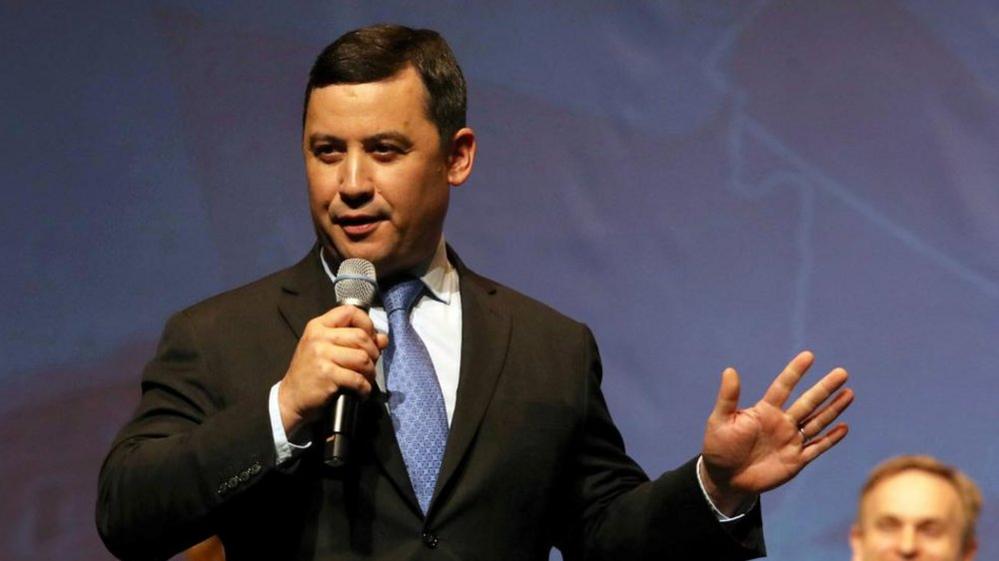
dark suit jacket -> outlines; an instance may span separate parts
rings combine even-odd
[[[469,271],[452,255],[459,270],[462,301],[462,350],[457,405],[433,502],[425,519],[417,506],[381,394],[363,402],[351,464],[335,471],[323,466],[318,444],[288,465],[277,467],[267,404],[269,388],[282,378],[306,322],[336,305],[330,284],[313,251],[297,265],[184,310],[169,319],[156,355],[143,372],[141,403],[132,421],[118,435],[100,474],[97,527],[110,550],[123,559],[163,559],[214,533],[223,539],[228,559],[379,559],[546,560],[553,544],[569,559],[747,559],[764,552],[758,506],[744,521],[723,527],[710,510],[696,482],[693,461],[651,482],[627,455],[600,392],[601,366],[590,330],[547,307]]]

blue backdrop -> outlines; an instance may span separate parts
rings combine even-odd
[[[892,454],[925,451],[962,466],[986,493],[981,559],[999,558],[999,409],[996,398],[999,345],[999,6],[993,1],[892,1],[569,3],[378,2],[377,6],[308,2],[279,6],[272,2],[18,2],[0,2],[0,182],[3,195],[0,438],[3,443],[0,557],[10,560],[107,559],[92,524],[96,472],[110,441],[137,402],[139,374],[169,312],[297,261],[313,242],[299,144],[302,89],[314,55],[345,30],[382,20],[436,28],[451,42],[470,82],[470,122],[478,132],[480,151],[473,179],[454,194],[446,235],[469,265],[592,325],[606,363],[605,393],[632,454],[653,475],[696,455],[722,367],[735,364],[744,376],[744,397],[756,398],[788,358],[803,347],[817,352],[816,371],[846,365],[859,398],[847,415],[853,431],[844,444],[763,501],[772,560],[844,560],[857,491],[871,465]]]

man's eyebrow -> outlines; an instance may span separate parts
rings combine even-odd
[[[397,131],[385,131],[387,132],[377,133],[362,140],[363,144],[367,146],[381,142],[390,141],[397,143],[406,148],[411,147],[413,143],[409,136]],[[308,138],[309,146],[324,142],[328,142],[340,145],[346,144],[346,141],[334,135],[326,133],[312,133]]]
[[[330,142],[338,144],[344,144],[343,139],[333,135],[325,133],[313,133],[308,137],[309,145],[314,145],[320,142]]]

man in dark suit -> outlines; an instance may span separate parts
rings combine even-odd
[[[600,361],[588,328],[469,270],[444,243],[442,232],[450,189],[470,177],[476,150],[475,132],[465,126],[465,84],[452,52],[435,32],[376,25],[343,35],[320,54],[309,76],[302,142],[318,245],[295,266],[182,311],[169,320],[156,355],[144,371],[140,409],[116,439],[101,473],[96,523],[109,549],[123,559],[165,558],[213,534],[219,534],[229,559],[546,559],[553,545],[568,559],[747,559],[764,553],[757,495],[786,481],[847,434],[845,424],[823,432],[851,401],[844,370],[836,368],[784,410],[785,401],[813,359],[806,351],[791,361],[757,405],[738,410],[738,374],[728,368],[707,426],[701,456],[651,482],[627,455],[602,398]],[[363,398],[348,464],[332,469],[321,461],[330,402],[342,390]],[[337,262],[355,256],[374,263],[383,292],[369,314],[350,306],[337,306],[332,288]],[[407,290],[407,304],[393,303]]]

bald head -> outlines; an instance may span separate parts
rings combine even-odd
[[[851,531],[851,544],[854,561],[922,560],[927,561],[972,561],[977,550],[975,525],[981,504],[981,495],[974,483],[958,470],[925,456],[903,456],[884,463],[873,471],[861,494],[857,520]]]

